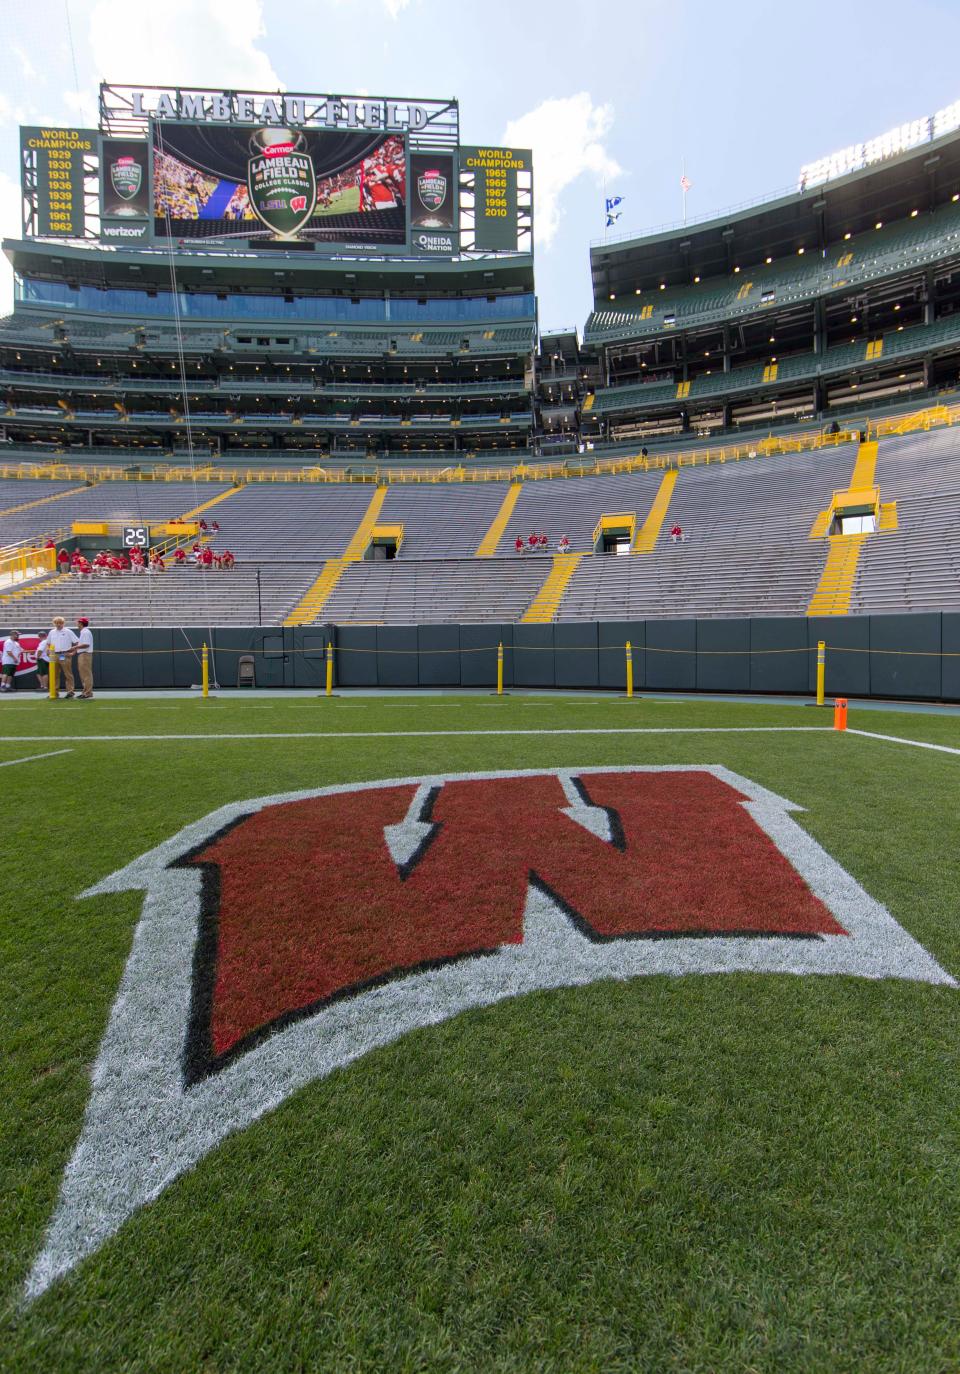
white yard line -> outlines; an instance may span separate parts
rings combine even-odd
[[[847,733],[880,741],[889,742],[956,755],[960,755],[960,748],[956,748],[928,742],[915,740],[856,729],[848,729]]]
[[[817,727],[774,727],[592,727],[539,729],[400,731],[200,733],[180,733],[105,735],[24,735],[0,737],[0,742],[102,742],[193,741],[313,739],[357,739],[513,736],[648,735],[691,735],[724,733],[833,733],[832,727],[825,726]]]
[[[11,766],[17,764],[36,761],[72,752],[72,749],[59,749],[61,750],[51,751],[28,757],[0,762],[0,767]],[[0,739],[0,743],[5,742]]]

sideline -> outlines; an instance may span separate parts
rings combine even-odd
[[[121,741],[138,742],[162,741],[324,739],[405,739],[410,738],[514,736],[645,735],[691,735],[725,733],[834,733],[832,726],[752,726],[748,727],[601,727],[475,730],[307,732],[184,733],[102,735],[24,735],[0,737],[0,742],[69,742],[73,743]]]
[[[59,749],[61,750],[51,751],[24,758],[4,761],[0,762],[0,767],[9,766],[22,763],[36,761],[72,752],[72,749]]]
[[[881,741],[894,743],[956,755],[960,757],[960,748],[952,747],[924,741],[914,740],[858,729],[848,728],[846,733]]]

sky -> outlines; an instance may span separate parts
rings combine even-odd
[[[592,305],[588,245],[604,235],[603,195],[624,197],[615,232],[632,235],[681,217],[681,169],[689,180],[688,215],[703,216],[795,186],[800,165],[948,105],[960,97],[958,0],[914,0],[907,9],[891,0],[809,0],[801,7],[760,0],[610,0],[606,2],[489,0],[468,6],[444,0],[0,0],[0,233],[20,234],[18,124],[94,125],[99,81],[459,99],[462,142],[533,148],[535,184],[536,272],[541,329],[582,326]],[[13,280],[5,260],[0,266],[0,314],[10,311]]]

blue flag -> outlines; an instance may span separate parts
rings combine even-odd
[[[623,203],[623,196],[605,197],[605,208],[606,222],[605,227],[609,228],[620,218],[622,211],[618,207]]]

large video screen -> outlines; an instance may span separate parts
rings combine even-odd
[[[153,210],[156,235],[187,239],[205,237],[284,241],[297,240],[400,247],[406,243],[407,159],[404,135],[379,132],[305,129],[235,125],[220,127],[166,123],[153,125]]]

